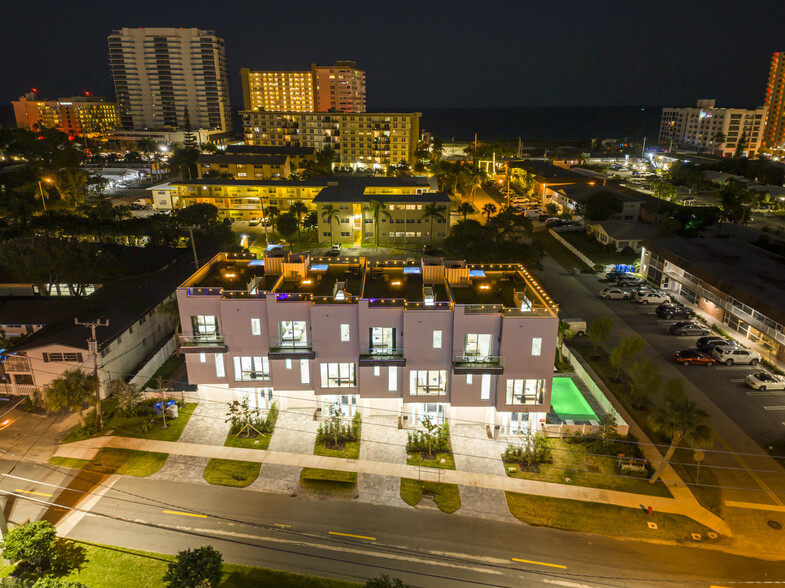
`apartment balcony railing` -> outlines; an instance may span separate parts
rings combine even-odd
[[[311,342],[295,341],[275,337],[270,340],[268,357],[272,359],[315,359],[315,354]]]
[[[453,357],[453,372],[456,374],[503,374],[503,357],[499,356],[464,354]]]
[[[360,348],[359,359],[360,366],[406,366],[406,361],[403,348],[379,347]]]
[[[178,338],[179,349],[181,353],[204,353],[208,352],[217,353],[222,353],[226,352],[227,348],[224,337],[219,335],[200,335],[192,336],[180,335]]]

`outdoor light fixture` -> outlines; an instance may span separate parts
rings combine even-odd
[[[479,289],[486,290],[490,289],[490,286],[488,285],[481,285]]]
[[[305,285],[313,283],[311,279],[304,279],[306,280],[302,280],[301,284]]]
[[[399,281],[395,281],[391,282],[391,285],[396,286],[400,286],[401,284],[401,282]]]

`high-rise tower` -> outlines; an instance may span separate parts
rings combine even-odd
[[[765,105],[767,109],[766,122],[763,138],[763,143],[765,147],[773,148],[782,147],[785,142],[785,52],[775,52],[772,57],[765,97]]]

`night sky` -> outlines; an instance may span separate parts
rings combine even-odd
[[[719,106],[749,107],[762,103],[771,52],[785,50],[785,4],[782,0],[710,1],[682,0],[609,2],[568,1],[394,2],[225,0],[218,2],[168,0],[112,2],[41,0],[9,3],[2,12],[0,103],[6,104],[34,86],[46,97],[68,96],[87,90],[113,98],[113,88],[107,62],[107,36],[114,28],[166,26],[198,27],[215,30],[226,42],[233,108],[241,107],[239,69],[308,69],[311,63],[329,64],[338,59],[353,59],[366,71],[368,108],[642,105],[688,106],[704,96],[716,98]]]

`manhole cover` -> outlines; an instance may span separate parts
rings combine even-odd
[[[778,522],[773,520],[768,520],[770,521],[767,521],[768,526],[776,530],[778,530],[782,529],[782,524]]]

